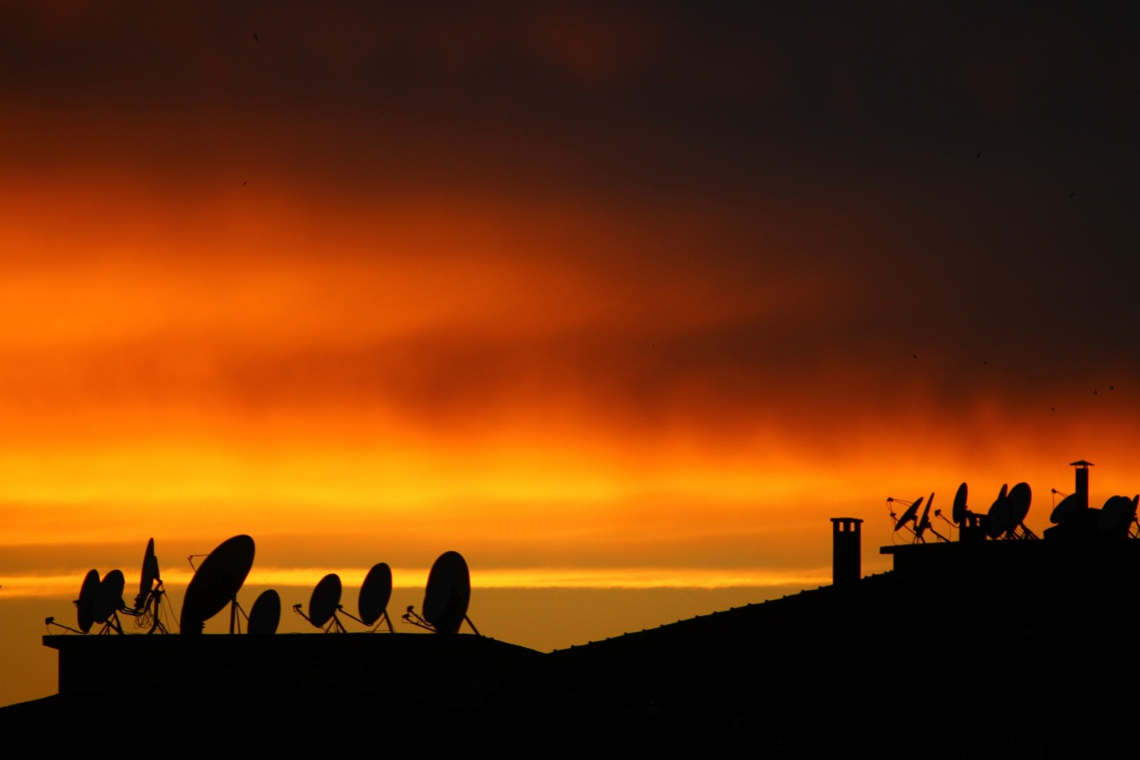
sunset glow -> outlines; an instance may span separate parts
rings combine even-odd
[[[1135,55],[1103,18],[1053,19],[1043,38],[1007,13],[1024,67],[1005,67],[1001,40],[975,38],[972,19],[933,15],[908,22],[845,9],[823,19],[793,8],[782,22],[740,3],[711,14],[692,8],[514,5],[487,12],[346,4],[338,10],[260,4],[14,3],[0,12],[3,151],[0,155],[0,603],[48,603],[62,621],[87,569],[123,568],[129,583],[147,538],[154,537],[174,597],[191,578],[187,558],[239,532],[254,536],[259,550],[250,584],[281,586],[296,604],[325,572],[337,571],[351,588],[374,562],[387,561],[410,599],[441,551],[463,551],[478,589],[755,590],[755,598],[830,582],[830,516],[863,517],[865,574],[890,567],[876,549],[895,540],[886,500],[930,495],[943,510],[965,480],[975,509],[985,510],[1004,482],[1033,486],[1032,529],[1046,529],[1054,489],[1072,490],[1071,461],[1091,460],[1093,500],[1140,491],[1133,450],[1140,394],[1137,264]],[[528,646],[566,644],[507,604],[488,628],[545,631]],[[38,648],[39,616],[29,632],[0,627],[0,648]],[[611,611],[591,621],[590,635],[631,622]],[[1072,46],[1088,53],[1077,70],[1055,71]]]

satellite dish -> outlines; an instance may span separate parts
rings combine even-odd
[[[1075,516],[1082,508],[1080,494],[1076,493],[1072,493],[1061,500],[1053,510],[1050,516],[1050,521],[1054,524],[1058,524]]]
[[[1007,498],[1010,513],[1008,530],[1011,531],[1021,525],[1029,512],[1032,497],[1030,485],[1024,482],[1020,482],[1011,489]]]
[[[84,633],[89,632],[95,621],[95,605],[101,585],[98,570],[92,569],[86,574],[81,587],[79,598],[76,603],[77,607],[77,620],[80,630]]]
[[[920,497],[908,507],[897,521],[895,527],[895,532],[908,522],[915,520],[918,511],[923,501],[924,497]]]
[[[993,504],[989,510],[986,531],[988,536],[995,539],[999,537],[1017,524],[1011,523],[1011,511],[1009,499],[1005,495],[1005,487],[1003,486],[1002,495]]]
[[[191,579],[186,591],[180,618],[181,633],[200,633],[205,621],[217,614],[228,604],[236,600],[236,596],[252,567],[256,545],[250,536],[242,534],[226,540],[212,551]]]
[[[150,538],[148,542],[142,565],[140,577],[139,593],[135,600],[134,608],[135,612],[140,612],[145,604],[147,596],[152,589],[155,582],[158,578],[158,568],[157,559],[154,552],[154,539]]]
[[[967,508],[967,496],[968,490],[966,481],[959,486],[953,501],[952,517],[954,524],[961,524],[965,519]]]
[[[933,491],[926,503],[922,517],[916,522],[915,541],[923,541],[922,537],[924,532],[930,527],[929,515],[934,497]]]
[[[358,605],[361,621],[368,626],[372,626],[385,612],[392,592],[392,574],[389,566],[382,562],[373,566],[367,574],[360,589]]]
[[[125,586],[125,577],[121,570],[115,569],[107,573],[100,583],[95,597],[93,609],[94,621],[100,623],[106,623],[115,611],[125,606],[122,597]]]
[[[331,572],[320,580],[312,593],[309,605],[309,620],[315,627],[322,628],[332,618],[339,604],[342,590],[341,580],[337,574]]]
[[[1131,498],[1125,496],[1117,495],[1109,498],[1105,503],[1097,519],[1097,526],[1100,532],[1109,536],[1126,537],[1136,513],[1137,503]]]
[[[458,552],[448,551],[439,557],[433,565],[429,574],[423,605],[423,617],[439,633],[456,633],[465,618],[470,598],[470,577],[468,568],[464,559]]]
[[[272,635],[276,633],[280,621],[281,611],[281,601],[278,592],[273,589],[269,589],[260,594],[251,609],[248,622],[248,633],[254,635]]]

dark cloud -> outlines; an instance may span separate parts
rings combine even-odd
[[[726,427],[772,407],[809,408],[830,388],[879,410],[889,408],[898,384],[927,388],[951,412],[967,396],[1033,407],[1079,379],[1135,373],[1132,281],[1137,280],[1137,128],[1135,11],[1121,4],[1084,9],[1060,4],[923,6],[720,3],[522,5],[406,4],[79,4],[68,14],[31,3],[5,6],[0,75],[11,105],[5,126],[14,150],[2,160],[25,176],[121,176],[129,192],[174,200],[179,211],[148,210],[177,231],[161,235],[171,258],[240,261],[230,274],[251,278],[309,258],[313,275],[296,302],[298,324],[330,294],[329,279],[353,281],[334,301],[365,303],[370,281],[413,261],[414,244],[395,254],[388,240],[411,240],[449,214],[467,213],[452,233],[430,239],[486,266],[575,274],[561,290],[532,273],[511,280],[520,294],[544,293],[483,322],[461,308],[449,324],[417,325],[398,337],[357,334],[345,345],[315,345],[301,336],[289,350],[257,343],[237,315],[232,346],[210,359],[218,374],[200,381],[251,406],[311,402],[324,394],[356,404],[389,403],[423,419],[456,418],[510,405],[540,389],[649,429],[677,415],[708,418]],[[266,186],[290,200],[259,212],[281,220],[272,255],[216,245],[191,220],[218,221],[238,201],[220,191],[248,182],[249,196]],[[138,373],[157,396],[177,372],[128,357],[163,355],[136,334],[111,350],[123,371],[94,370],[95,388],[111,393]],[[438,216],[400,227],[381,211],[412,195],[439,205]],[[89,205],[132,233],[131,204],[94,199]],[[191,327],[155,329],[160,341],[197,343],[193,305],[181,312]],[[478,214],[524,233],[470,232]],[[329,260],[374,261],[371,274],[349,267],[329,274]],[[265,235],[234,214],[226,233]],[[914,354],[921,365],[896,372],[892,360]],[[503,323],[546,326],[521,337]],[[349,222],[360,235],[338,237]]]

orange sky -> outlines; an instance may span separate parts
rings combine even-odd
[[[506,602],[495,608],[488,633],[545,649],[701,611],[701,603],[736,603],[830,580],[830,516],[865,518],[865,570],[885,570],[876,548],[892,540],[885,500],[936,493],[944,509],[961,480],[970,482],[973,509],[985,508],[1003,483],[1030,482],[1035,495],[1030,527],[1046,528],[1052,488],[1071,490],[1070,461],[1093,460],[1093,501],[1140,490],[1131,455],[1137,409],[1136,213],[1135,56],[1108,16],[1053,11],[1029,24],[1009,10],[980,32],[964,15],[816,17],[759,17],[744,3],[707,17],[694,8],[452,9],[449,14],[371,4],[318,12],[258,3],[145,6],[127,3],[12,4],[0,12],[3,87],[0,251],[0,618],[37,609],[34,632],[5,620],[0,658],[25,658],[45,613],[71,619],[70,600],[89,567],[133,573],[147,538],[154,535],[175,596],[189,569],[183,558],[243,532],[259,541],[252,583],[281,585],[287,605],[303,600],[324,571],[359,572],[386,560],[411,601],[437,554],[455,548],[467,555],[476,589],[575,589],[667,587],[637,617],[575,595],[573,621],[598,608],[585,628],[534,619]],[[0,703],[44,693],[42,668],[31,687],[0,689]],[[1053,62],[1079,48],[1084,56],[1061,72]]]

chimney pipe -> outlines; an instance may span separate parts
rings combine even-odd
[[[1089,501],[1089,467],[1094,466],[1092,463],[1082,460],[1071,463],[1071,466],[1077,467],[1075,474],[1075,492],[1078,496],[1078,507],[1083,510],[1088,510]]]
[[[833,525],[833,585],[842,586],[857,582],[861,576],[861,524],[863,520],[859,518],[843,517],[839,518],[831,518]]]

